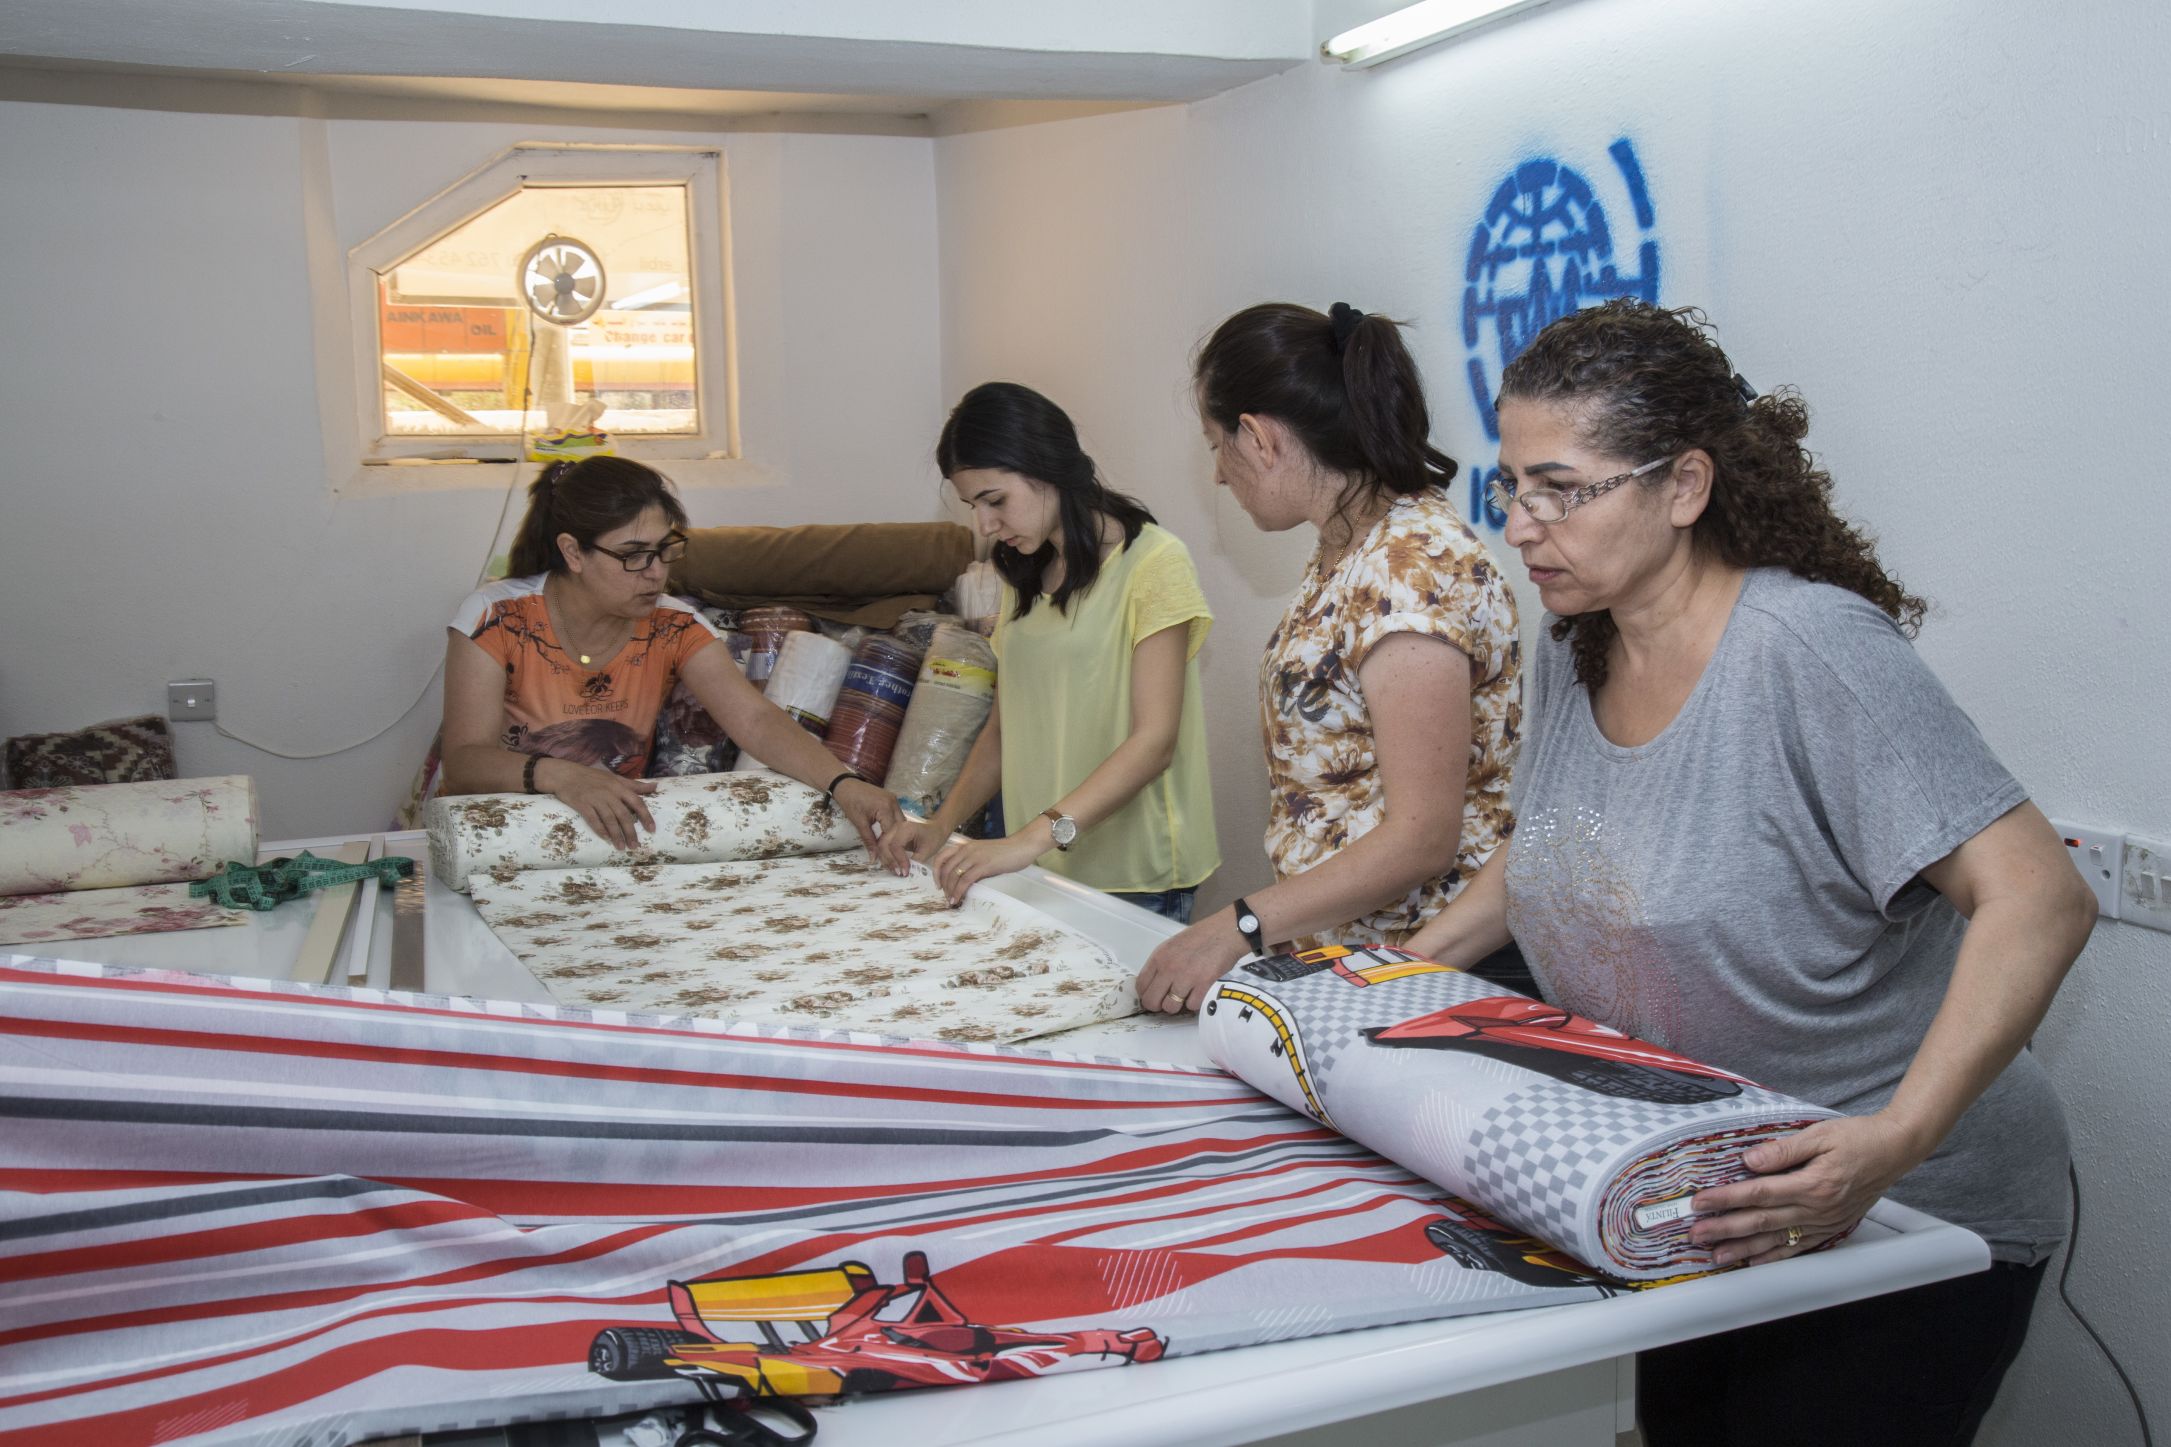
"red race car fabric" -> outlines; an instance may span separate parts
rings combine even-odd
[[[1621,1287],[1220,1071],[848,1033],[293,985],[0,956],[0,1444],[222,1442],[320,1444],[764,1393],[808,1396],[1012,1379],[1384,1323],[1590,1299]]]

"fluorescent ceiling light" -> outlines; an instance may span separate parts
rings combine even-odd
[[[621,298],[609,306],[614,310],[629,310],[640,309],[676,299],[684,294],[684,286],[680,282],[673,281],[660,284]]]
[[[1335,36],[1322,46],[1322,56],[1354,68],[1363,68],[1520,12],[1541,6],[1549,0],[1422,0]]]

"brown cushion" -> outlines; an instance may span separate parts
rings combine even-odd
[[[155,714],[108,722],[73,732],[21,735],[5,742],[6,780],[9,788],[21,789],[165,780],[178,777],[167,719]]]

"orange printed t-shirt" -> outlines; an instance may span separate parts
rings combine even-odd
[[[544,575],[500,580],[466,598],[451,625],[505,667],[507,726],[500,742],[508,749],[605,767],[630,778],[641,777],[650,758],[658,716],[686,661],[721,636],[690,603],[665,595],[619,651],[592,668],[581,665],[559,644],[543,596]]]

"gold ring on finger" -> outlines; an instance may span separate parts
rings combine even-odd
[[[1790,1225],[1787,1229],[1785,1235],[1785,1245],[1790,1249],[1799,1247],[1802,1240],[1803,1234],[1799,1225]]]

